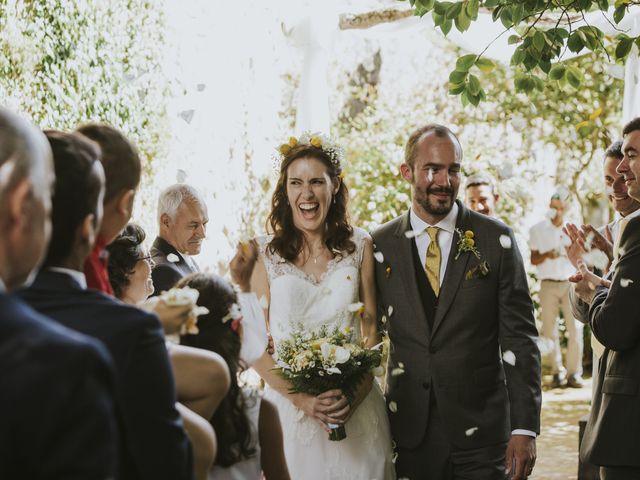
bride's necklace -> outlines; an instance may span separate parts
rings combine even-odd
[[[304,263],[305,264],[309,263],[310,260],[313,260],[314,265],[317,265],[318,261],[318,260],[325,252],[322,248],[320,252],[318,255],[314,256],[311,253],[311,251],[309,251],[309,255],[307,259]]]

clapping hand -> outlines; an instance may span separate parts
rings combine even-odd
[[[259,249],[256,240],[251,240],[247,242],[241,242],[238,244],[236,254],[231,261],[229,265],[232,280],[240,287],[241,291],[246,292],[250,292],[250,281],[258,256]]]
[[[583,301],[590,304],[595,294],[595,290],[596,286],[603,286],[608,287],[612,284],[610,281],[600,277],[588,269],[584,261],[580,260],[578,262],[578,272],[569,277],[569,281],[573,282],[576,295]]]

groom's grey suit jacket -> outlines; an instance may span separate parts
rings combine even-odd
[[[448,262],[438,300],[430,289],[413,240],[404,235],[411,227],[408,213],[383,225],[372,234],[376,249],[383,253],[384,261],[375,265],[380,313],[388,316],[390,305],[394,309],[388,320],[392,365],[403,363],[405,373],[397,376],[388,375],[388,402],[396,402],[397,412],[389,412],[392,435],[401,448],[416,448],[426,432],[432,393],[452,444],[463,449],[478,448],[507,441],[513,429],[524,429],[539,433],[541,396],[540,375],[540,354],[536,343],[537,331],[523,263],[512,230],[501,222],[471,211],[458,202],[459,210],[456,226],[460,231],[472,230],[480,259],[469,252],[462,253],[456,260],[458,234],[454,234]],[[510,352],[515,356],[515,366],[503,361],[501,352]],[[484,276],[476,267],[485,261],[490,271]],[[511,248],[503,248],[500,236],[510,238]]]

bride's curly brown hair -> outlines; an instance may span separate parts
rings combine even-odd
[[[331,180],[340,179],[338,191],[333,198],[325,222],[325,245],[333,253],[339,255],[352,254],[355,250],[355,245],[351,238],[353,233],[353,229],[349,222],[347,210],[348,196],[347,187],[340,177],[342,168],[338,160],[334,160],[324,151],[311,145],[303,144],[292,148],[284,157],[281,163],[279,177],[271,200],[271,211],[266,222],[267,231],[274,234],[268,246],[269,253],[276,253],[286,260],[293,262],[302,251],[304,244],[303,234],[294,224],[292,209],[288,202],[287,193],[287,169],[296,160],[304,157],[317,159],[323,163]]]

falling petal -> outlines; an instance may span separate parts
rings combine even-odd
[[[545,217],[550,220],[551,220],[556,217],[557,213],[557,211],[555,208],[551,208],[546,212]]]
[[[628,287],[629,285],[629,284],[633,283],[633,280],[625,278],[621,278],[620,281],[620,286],[624,288]]]
[[[380,365],[372,369],[372,374],[377,377],[380,377],[384,375],[385,374],[385,370],[384,366]]]
[[[542,355],[546,355],[554,350],[554,341],[548,337],[540,336],[536,339],[536,343],[541,354]]]
[[[507,235],[500,235],[499,239],[501,246],[505,249],[509,249],[512,247],[512,243],[511,238]]]
[[[259,300],[259,302],[260,304],[263,309],[267,309],[268,307],[268,301],[266,295],[262,295]]]
[[[405,373],[405,370],[401,368],[395,368],[391,370],[391,376],[395,377],[398,376],[399,376]]]
[[[589,251],[590,250],[592,249],[592,243],[594,239],[594,234],[593,232],[589,232],[585,239],[585,250]]]
[[[388,316],[391,317],[393,313],[394,309],[393,310],[393,306],[390,305],[388,308]]]
[[[516,362],[516,358],[515,355],[512,351],[508,350],[503,353],[503,361],[508,364],[514,366],[515,366]]]
[[[561,243],[563,247],[569,247],[573,244],[572,243],[571,239],[567,236],[563,234],[561,236]]]
[[[197,91],[201,92],[205,90],[206,86],[206,84],[204,84],[200,83],[202,84],[197,84]]]
[[[384,256],[382,252],[374,252],[374,257],[377,262],[382,263],[384,260]]]
[[[425,230],[409,230],[404,233],[406,238],[411,239],[419,236],[425,234]]]
[[[183,119],[187,124],[190,124],[194,116],[195,110],[191,109],[190,110],[186,110],[179,113],[179,117]]]
[[[176,183],[185,183],[187,176],[187,175],[186,171],[182,169],[178,169],[176,173]]]
[[[474,427],[470,428],[465,431],[465,435],[468,437],[472,436],[478,429],[478,427]]]
[[[427,178],[430,183],[433,181],[433,169],[428,169],[428,171]]]
[[[386,324],[387,320],[386,314],[385,316],[384,314],[381,318],[381,322],[382,324]]]
[[[597,268],[602,271],[606,270],[609,263],[609,260],[606,254],[600,250],[596,249],[592,249],[586,253],[583,257],[584,262],[588,265]]]
[[[390,411],[394,413],[398,412],[397,411],[397,403],[394,401],[390,401],[388,406]]]
[[[605,189],[605,195],[610,196],[612,196],[614,194],[613,187],[611,186],[606,186]]]
[[[395,451],[392,457],[392,463],[395,464],[397,460],[398,456],[398,453],[396,452]],[[400,479],[397,480],[409,480],[408,478],[404,477]]]
[[[403,369],[404,369],[404,365],[403,362],[398,362],[398,367],[399,367]]]
[[[350,312],[357,312],[365,305],[361,302],[355,302],[357,303],[353,303],[347,306],[347,310]]]

